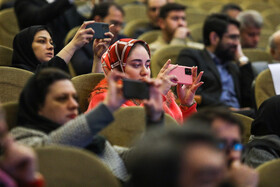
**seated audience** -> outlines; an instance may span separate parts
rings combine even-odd
[[[221,12],[222,13],[227,15],[232,18],[236,19],[239,13],[242,12],[242,8],[238,5],[234,3],[229,3],[227,4],[226,4],[222,7]]]
[[[264,163],[273,159],[280,159],[280,128],[279,124],[280,118],[279,119],[280,105],[280,96],[278,95],[270,98],[263,102],[259,108],[257,112],[256,117],[252,124],[251,131],[251,136],[249,142],[246,146],[246,153],[244,159],[245,163],[255,168]]]
[[[0,158],[1,156],[0,163],[0,186],[7,187],[15,187],[19,186],[30,187],[40,187],[44,186],[44,180],[41,174],[37,171],[36,156],[32,149],[16,143],[14,141],[8,132],[7,126],[6,124],[4,111],[0,107]]]
[[[241,142],[242,135],[244,132],[244,128],[241,122],[227,109],[222,107],[214,108],[205,108],[196,113],[189,118],[188,119],[185,124],[187,126],[195,126],[198,124],[203,124],[209,127],[213,130],[220,142],[219,146],[225,153],[229,174],[235,181],[238,185],[236,186],[257,186],[258,182],[258,175],[256,171],[246,165],[241,163],[241,157],[243,149],[243,146]]]
[[[148,132],[135,146],[134,153],[128,160],[128,170],[131,174],[131,176],[128,187],[207,187],[215,187],[222,183],[226,175],[226,165],[223,153],[218,148],[217,141],[209,129],[205,128],[199,128],[200,126],[190,128],[175,128],[167,130],[165,129],[158,129]]]
[[[276,31],[269,37],[268,44],[270,49],[269,50],[270,54],[272,58],[272,64],[273,63],[280,63],[280,31]],[[267,61],[259,61],[252,63],[252,65],[255,77],[260,73],[268,68],[268,64],[271,63],[271,62]]]
[[[162,32],[162,34],[158,36],[157,40],[153,42],[150,44],[151,54],[153,55],[155,51],[165,46],[170,45],[176,45],[180,44],[185,45],[190,47],[203,48],[202,44],[189,41],[190,32],[187,26],[186,16],[185,11],[186,7],[183,5],[176,3],[168,3],[161,7],[159,15],[158,23]]]
[[[37,25],[39,26],[32,26],[23,30],[15,36],[13,43],[13,49],[12,66],[24,69],[30,71],[34,72],[44,67],[57,67],[65,71],[69,71],[67,65],[75,51],[80,48],[84,45],[88,43],[92,39],[94,35],[94,31],[90,28],[86,29],[86,26],[93,23],[93,21],[89,21],[84,23],[80,28],[70,43],[65,46],[55,57],[54,54],[54,43],[52,39],[52,35],[50,30],[45,26]],[[105,46],[106,42],[98,41],[101,43],[98,45],[104,44]],[[107,33],[108,36],[112,37],[112,33]],[[110,38],[106,39],[108,45]]]
[[[257,48],[260,37],[261,31],[263,24],[263,19],[260,13],[254,10],[248,10],[244,11],[239,14],[238,15],[236,19],[240,22],[240,32],[241,44],[242,48]]]
[[[112,39],[110,44],[111,44],[118,40],[122,38],[126,38],[127,37],[121,34],[120,33],[123,27],[124,11],[121,6],[120,6],[115,3],[111,2],[112,3],[102,3],[95,5],[90,20],[94,20],[96,22],[102,22],[106,23],[110,25],[112,24],[115,26],[110,29],[114,36]],[[89,73],[92,71],[92,67],[95,62],[93,62],[93,60],[101,57],[98,57],[94,56],[94,52],[93,41],[92,39],[88,44],[85,45],[81,48],[76,51],[71,59],[72,64],[76,74],[79,75]]]
[[[158,23],[160,8],[168,2],[168,0],[147,0],[146,2],[147,12],[147,16],[149,19],[149,23],[146,27],[140,28],[139,28],[135,31],[135,35],[134,38],[137,38],[142,34],[149,31],[156,30],[160,30]]]
[[[105,74],[107,76],[114,71],[122,71],[129,79],[136,80],[144,80],[150,78],[151,74],[150,65],[150,52],[148,44],[142,40],[128,39],[121,39],[109,47],[102,57],[102,67]],[[164,111],[170,115],[180,123],[191,114],[196,111],[196,104],[193,99],[197,88],[203,84],[200,80],[203,72],[202,72],[197,76],[196,72],[197,68],[193,66],[192,71],[193,81],[192,85],[186,85],[178,84],[177,88],[177,92],[180,102],[180,107],[176,104],[174,95],[170,89],[171,87],[176,85],[177,78],[173,75],[168,75],[169,73],[175,67],[167,67],[172,62],[168,60],[158,75],[157,79],[164,81],[160,89],[163,99],[163,105]],[[105,77],[92,91],[88,108],[89,111],[105,99],[108,91],[108,84],[109,82],[107,77]],[[131,99],[125,102],[122,106],[124,107],[133,106],[143,106],[143,100]]]
[[[273,59],[272,58],[274,64],[275,63],[280,63],[280,31],[276,31],[271,37],[270,35],[269,41],[270,53]]]
[[[198,66],[198,72],[205,71],[202,80],[205,83],[197,90],[197,94],[195,97],[200,107],[212,105],[225,105],[235,111],[244,112],[245,114],[252,113],[249,108],[242,108],[245,107],[249,107],[252,105],[251,100],[251,85],[254,78],[251,65],[248,61],[248,58],[244,55],[240,46],[239,38],[240,36],[239,27],[239,23],[235,20],[224,14],[213,14],[208,16],[203,25],[203,40],[206,47],[204,50],[189,49],[185,49],[180,52],[177,62],[179,65],[192,66]]]
[[[15,9],[16,16],[21,30],[28,27],[35,25],[45,25],[49,27],[53,32],[53,38],[55,45],[56,43],[55,53],[58,53],[64,46],[64,39],[68,32],[73,28],[82,24],[85,19],[77,11],[73,0],[16,0],[14,5]]]
[[[14,128],[10,131],[16,141],[29,146],[35,147],[53,144],[58,144],[86,148],[97,154],[102,161],[110,168],[115,176],[124,182],[128,176],[122,160],[107,140],[96,134],[109,125],[114,119],[113,112],[119,108],[125,101],[121,91],[123,89],[116,83],[122,78],[126,77],[122,74],[117,72],[113,72],[107,77],[109,82],[108,91],[108,96],[95,109],[90,111],[86,114],[79,114],[78,111],[77,93],[72,83],[69,75],[58,69],[49,68],[45,68],[30,78],[23,90],[20,96],[19,104],[18,121],[18,126]],[[159,83],[152,80],[146,80],[150,82],[150,99],[145,101],[145,106],[148,118],[147,121],[151,124],[161,121],[163,116],[161,97],[158,90]]]

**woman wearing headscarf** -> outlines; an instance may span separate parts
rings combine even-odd
[[[101,130],[109,125],[114,119],[113,112],[119,108],[125,100],[120,92],[121,88],[117,87],[117,81],[125,76],[117,72],[112,73],[108,78],[110,84],[107,96],[103,102],[98,105],[95,109],[90,111],[86,114],[79,114],[78,111],[77,93],[70,79],[69,75],[58,69],[49,68],[45,68],[29,79],[20,96],[19,104],[18,121],[18,126],[10,131],[15,140],[26,145],[34,147],[55,144],[67,145],[76,147],[87,148],[97,154],[102,161],[111,169],[116,177],[123,181],[127,180],[127,173],[122,160],[117,153],[106,139],[97,135]],[[160,94],[153,92],[148,102],[148,112],[149,122],[153,122],[152,116],[162,116],[162,108],[156,111],[154,109],[155,100],[159,97],[161,99]],[[153,86],[151,90],[157,88]],[[157,108],[162,106],[157,104]]]
[[[256,117],[252,124],[251,131],[251,136],[249,142],[246,146],[246,149],[244,161],[250,166],[255,168],[264,163],[273,159],[280,158],[280,95],[277,95],[270,98],[263,102],[257,112]]]
[[[13,43],[13,47],[12,66],[16,67],[30,71],[35,72],[40,69],[46,67],[56,67],[68,72],[68,68],[67,65],[72,57],[75,51],[91,41],[94,35],[94,32],[92,28],[86,28],[87,25],[95,23],[93,21],[89,21],[83,23],[83,24],[76,33],[73,39],[54,57],[54,52],[55,44],[53,43],[52,34],[50,30],[46,26],[40,25],[32,26],[27,28],[23,30],[15,36]],[[107,48],[110,41],[113,36],[110,32],[105,34],[110,36],[102,41],[94,42],[94,45],[98,45],[97,50],[101,47]]]
[[[101,59],[102,69],[107,77],[111,72],[116,70],[124,73],[128,79],[138,80],[142,80],[142,81],[151,76],[150,65],[150,52],[148,44],[141,40],[126,38],[128,39],[121,39],[110,46],[108,50],[103,55]],[[193,66],[192,71],[193,81],[192,85],[184,85],[178,84],[177,88],[177,92],[180,102],[180,107],[176,103],[174,94],[170,90],[171,86],[177,85],[177,78],[173,75],[169,75],[169,72],[175,67],[168,67],[172,60],[168,60],[161,70],[156,79],[161,79],[163,83],[160,89],[163,99],[163,107],[164,111],[180,123],[191,114],[196,111],[196,104],[194,101],[194,96],[198,87],[204,83],[200,81],[203,71],[197,77],[197,68]],[[108,89],[108,81],[106,77],[91,91],[90,103],[88,107],[88,111],[97,106],[97,104],[104,100]],[[132,99],[126,101],[121,107],[136,106],[143,106],[143,102],[140,100]]]

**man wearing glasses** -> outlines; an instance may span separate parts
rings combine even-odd
[[[204,125],[205,128],[210,127],[216,135],[219,140],[218,147],[223,150],[225,155],[226,161],[228,168],[228,174],[229,178],[234,182],[236,186],[257,186],[258,182],[258,175],[256,171],[241,162],[241,157],[243,149],[243,146],[241,142],[242,135],[244,132],[244,128],[241,122],[233,115],[231,111],[223,107],[205,108],[190,117],[185,124],[187,126],[191,126]]]
[[[202,80],[204,83],[197,91],[196,101],[200,107],[212,105],[222,105],[227,107],[234,111],[238,111],[246,115],[252,115],[253,111],[248,108],[252,106],[251,101],[251,96],[250,92],[251,84],[254,78],[252,68],[248,58],[243,53],[240,44],[240,39],[239,22],[226,15],[220,14],[212,14],[206,18],[203,27],[203,40],[205,47],[203,50],[186,49],[180,52],[177,62],[180,65],[191,66],[198,66],[198,71],[205,71]]]

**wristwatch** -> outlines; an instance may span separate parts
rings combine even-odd
[[[239,61],[240,65],[244,65],[248,63],[249,62],[249,58],[246,56],[241,56],[239,59]]]

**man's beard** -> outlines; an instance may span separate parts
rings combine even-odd
[[[224,62],[231,61],[235,59],[235,52],[234,52],[230,49],[234,47],[236,48],[238,47],[232,46],[228,46],[227,48],[219,42],[217,47],[216,48],[215,52],[214,52],[216,56],[220,59],[222,63]]]

